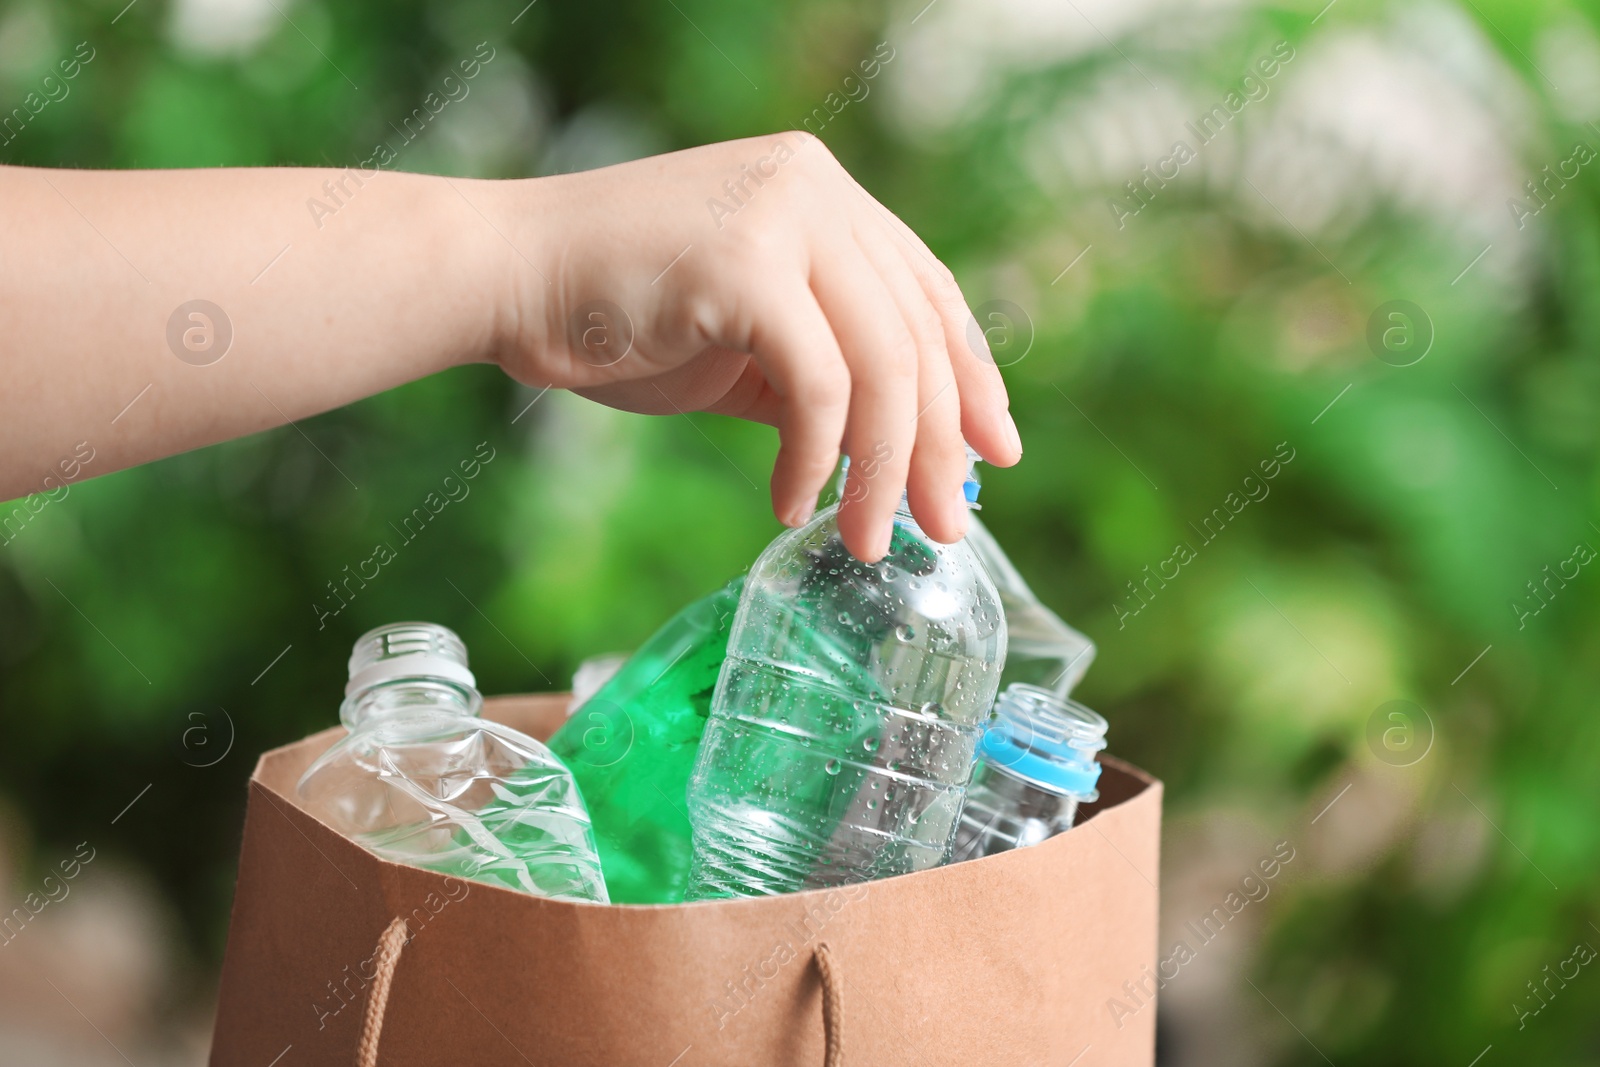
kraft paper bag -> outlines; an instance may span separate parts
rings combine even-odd
[[[778,1067],[848,1063],[855,1067],[962,1064],[1148,1067],[1154,1062],[1154,1010],[1142,1010],[1155,986],[1161,784],[1138,769],[1106,757],[1098,802],[1083,809],[1075,828],[1033,847],[867,884],[764,898],[647,906],[556,902],[380,860],[298,808],[294,786],[312,760],[343,734],[336,728],[263,755],[253,773],[211,1057],[213,1067],[532,1065],[539,1067]],[[490,699],[485,715],[545,738],[563,721],[566,697],[549,696]]]

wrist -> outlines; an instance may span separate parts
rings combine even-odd
[[[552,283],[556,270],[548,253],[556,211],[549,202],[553,179],[530,179],[440,179],[442,194],[449,199],[465,265],[459,276],[470,292],[465,296],[484,332],[480,343],[463,361],[492,362],[520,381],[551,385],[545,368],[552,343],[559,340],[550,333],[556,300]]]
[[[425,285],[434,287],[457,340],[445,354],[446,366],[488,362],[504,365],[508,342],[516,334],[524,309],[516,296],[520,275],[531,270],[512,243],[512,209],[502,191],[504,181],[431,176],[423,222],[424,262],[429,264]]]

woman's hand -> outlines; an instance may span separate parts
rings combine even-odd
[[[992,464],[1014,464],[1021,452],[999,375],[953,278],[913,233],[858,186],[813,136],[787,133],[678,152],[595,171],[528,180],[474,181],[364,169],[257,168],[103,172],[0,167],[0,234],[14,255],[0,265],[0,319],[7,387],[0,391],[0,499],[50,487],[59,458],[92,446],[92,476],[322,412],[466,361],[495,360],[522,382],[567,388],[623,409],[664,414],[705,409],[777,425],[782,445],[771,483],[776,514],[793,525],[809,517],[843,446],[854,459],[839,523],[847,546],[863,560],[882,558],[903,488],[920,523],[933,538],[952,542],[964,533],[962,435]],[[178,344],[197,300],[210,309],[217,343],[196,355]]]
[[[783,522],[798,526],[810,517],[843,448],[856,460],[838,521],[847,547],[871,562],[885,555],[902,488],[920,525],[936,540],[954,542],[965,533],[963,436],[990,463],[1007,466],[1020,459],[1021,448],[1002,381],[953,276],[912,232],[857,184],[815,137],[792,132],[707,146],[588,172],[524,181],[472,183],[462,189],[500,233],[506,286],[498,301],[494,353],[507,372],[524,383],[567,388],[617,408],[664,415],[702,409],[770,423],[780,431],[781,447],[772,478],[773,509]]]

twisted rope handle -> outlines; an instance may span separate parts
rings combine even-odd
[[[375,975],[364,1012],[360,1039],[357,1051],[357,1067],[377,1067],[378,1047],[396,967],[406,942],[407,924],[397,916],[380,936],[375,963]],[[825,1052],[824,1067],[842,1067],[843,980],[837,969],[827,943],[817,943],[814,955],[821,983]]]
[[[842,1067],[843,983],[842,977],[837,971],[827,943],[818,943],[814,951],[814,956],[821,981],[825,1052],[824,1067]]]
[[[403,919],[396,917],[380,936],[375,964],[375,975],[364,1013],[360,1040],[357,1052],[357,1067],[376,1067],[378,1046],[396,966],[406,941],[407,926]]]

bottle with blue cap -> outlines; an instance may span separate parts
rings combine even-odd
[[[687,797],[694,838],[688,899],[771,894],[861,881],[935,867],[949,860],[980,736],[990,715],[1006,653],[1006,623],[995,585],[968,545],[934,543],[920,529],[902,497],[888,555],[872,565],[853,558],[839,536],[836,504],[800,528],[783,533],[759,557],[744,585]],[[969,476],[968,501],[975,504],[977,480]]]
[[[552,898],[607,903],[608,899],[589,818],[572,775],[545,746],[515,729],[480,717],[482,702],[460,638],[444,626],[408,621],[379,627],[362,636],[354,645],[340,718],[349,732],[311,765],[299,782],[298,792],[308,812],[384,859]]]
[[[1097,652],[1095,644],[1040,601],[977,513],[980,485],[976,465],[981,457],[968,446],[969,474],[963,490],[974,513],[970,515],[965,539],[991,577],[999,593],[1007,625],[1007,655],[1001,679],[1002,688],[1018,682],[1033,684],[1066,698],[1085,675]],[[849,461],[847,457],[837,483],[838,492],[843,496]]]
[[[970,784],[953,855],[955,862],[1031,845],[1071,828],[1079,805],[1097,799],[1096,786],[1101,768],[1096,755],[1105,748],[1106,721],[1094,711],[1037,686],[1019,683],[1008,686],[996,703],[995,716],[981,740],[981,760]]]

